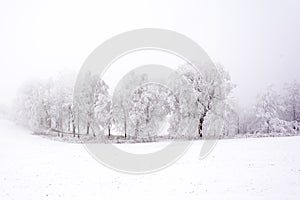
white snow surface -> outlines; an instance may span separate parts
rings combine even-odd
[[[72,144],[55,141],[33,135],[29,131],[17,126],[12,122],[0,120],[0,200],[19,199],[25,200],[58,199],[82,200],[87,199],[170,199],[252,199],[300,199],[300,137],[261,138],[235,139],[221,140],[209,156],[202,160],[198,160],[199,153],[203,141],[196,141],[184,156],[173,165],[161,171],[146,175],[133,175],[123,174],[104,167],[91,157],[81,144]],[[163,144],[150,143],[146,144],[140,144],[136,146],[147,145],[147,150],[152,145],[155,150]],[[128,144],[133,148],[135,144]]]

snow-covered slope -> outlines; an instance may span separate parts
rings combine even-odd
[[[22,129],[7,121],[0,120],[0,200],[13,199],[31,200],[36,199],[117,199],[229,199],[300,199],[300,137],[221,140],[213,151],[205,160],[198,160],[199,153],[202,142],[196,141],[186,155],[171,167],[157,173],[146,175],[131,175],[123,174],[110,170],[96,162],[84,149],[82,145],[57,142],[33,135],[28,131]],[[158,147],[153,142],[153,148]]]

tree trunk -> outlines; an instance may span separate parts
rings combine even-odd
[[[110,125],[108,127],[108,136],[110,137],[111,136],[111,132]]]
[[[70,131],[71,129],[71,116],[70,109],[68,110],[68,114],[67,127],[67,131]]]
[[[73,137],[75,137],[75,132],[76,128],[74,123],[72,121],[72,127]]]
[[[56,123],[56,129],[58,130],[57,134],[58,132],[58,138],[60,135],[60,131],[59,124],[59,120],[57,118]]]
[[[77,125],[78,129],[77,127],[78,131],[78,139],[80,136],[79,137],[80,131],[80,125],[79,118],[79,114],[78,112],[77,121]]]
[[[73,111],[71,106],[69,107],[70,117],[72,128],[73,137],[75,137],[76,128],[75,121],[75,116],[74,109]]]
[[[202,134],[203,127],[204,117],[201,116],[199,120],[198,129],[198,133],[201,138],[202,138],[203,135]]]
[[[126,125],[127,127],[126,121],[125,119],[124,124],[125,135],[125,139],[127,138],[126,127],[127,129]]]
[[[87,130],[86,134],[89,135],[90,125],[90,123],[87,123]]]
[[[203,115],[200,116],[199,120],[198,129],[198,133],[201,139],[203,136],[202,132],[203,128],[204,119],[207,113],[207,110],[205,110],[203,114]]]
[[[92,127],[93,137],[96,137],[96,134],[93,128]]]
[[[51,118],[50,117],[46,117],[46,121],[48,128],[52,128],[51,122]]]
[[[238,115],[237,120],[237,134],[240,134],[240,117]]]
[[[136,139],[139,134],[139,120],[137,120],[136,124],[135,135]]]
[[[61,137],[63,137],[64,128],[63,127],[63,119],[61,119],[61,130],[62,132]]]

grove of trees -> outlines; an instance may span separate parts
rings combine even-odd
[[[155,84],[148,84],[146,75],[129,74],[127,82],[115,90],[116,98],[113,100],[109,86],[97,76],[87,73],[76,99],[73,99],[75,77],[69,74],[62,74],[54,79],[31,81],[22,87],[15,102],[14,116],[17,122],[28,127],[35,132],[48,133],[55,133],[62,137],[67,134],[77,138],[83,135],[112,137],[117,135],[125,138],[155,138],[161,127],[167,123],[168,127],[164,134],[165,137],[171,137],[175,135],[182,137],[187,137],[186,130],[187,126],[193,138],[209,137],[208,127],[212,124],[212,120],[216,115],[223,120],[222,133],[216,137],[233,137],[237,135],[294,135],[300,133],[300,85],[296,81],[286,84],[281,92],[275,91],[273,86],[268,87],[264,92],[260,94],[255,105],[243,112],[239,111],[234,100],[229,96],[234,86],[231,82],[229,74],[218,64],[216,68],[216,73],[209,72],[199,73],[187,65],[182,65],[176,72],[176,77],[172,77],[171,81],[172,89]],[[131,83],[140,83],[141,86],[132,90]]]
[[[241,113],[243,132],[255,134],[272,135],[294,135],[299,134],[300,128],[300,84],[296,81],[292,81],[292,82],[285,84],[282,90],[275,90],[274,86],[270,85],[265,91],[258,95],[257,101],[254,107],[248,110],[244,113]]]

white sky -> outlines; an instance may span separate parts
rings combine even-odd
[[[130,72],[138,67],[141,67],[146,65],[155,64],[164,66],[169,68],[173,70],[177,70],[179,66],[181,66],[187,62],[176,55],[165,52],[156,50],[140,50],[135,52],[127,54],[127,55],[120,58],[115,61],[105,72],[103,77],[102,77],[104,81],[108,84],[110,88],[110,92],[113,92],[115,88],[126,74]],[[167,78],[171,74],[159,74]],[[119,70],[124,68],[127,70]],[[157,76],[157,74],[154,75]]]
[[[45,78],[54,75],[67,68],[78,71],[85,58],[99,45],[107,39],[117,34],[134,29],[152,27],[169,29],[182,33],[195,41],[206,51],[213,61],[222,63],[230,73],[233,81],[238,85],[234,94],[242,105],[252,103],[258,91],[270,84],[274,83],[279,85],[291,79],[300,79],[300,0],[275,1],[251,0],[201,0],[187,1],[171,0],[167,1],[159,0],[123,0],[91,1],[87,0],[77,1],[71,1],[53,0],[49,1],[37,0],[26,1],[22,0],[0,0],[0,104],[8,105],[12,100],[18,87],[26,80],[36,77]]]

